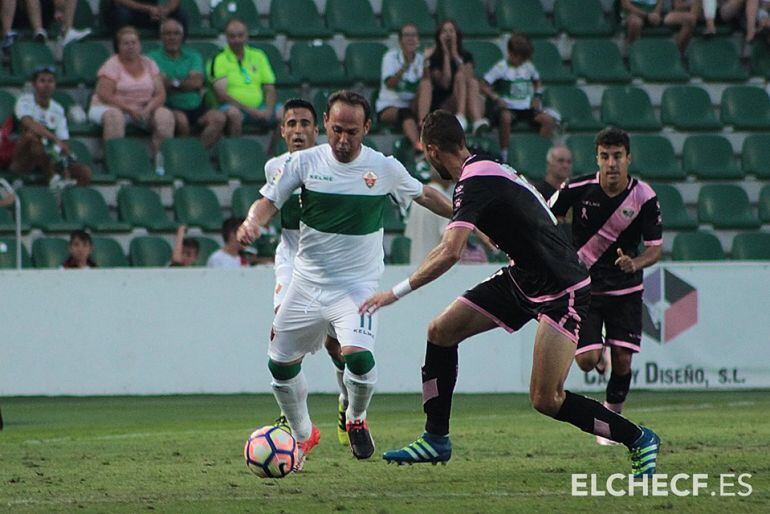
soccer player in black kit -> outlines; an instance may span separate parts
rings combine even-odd
[[[533,318],[539,321],[535,343],[529,396],[535,409],[548,416],[574,425],[584,431],[625,444],[630,449],[633,472],[638,475],[655,473],[660,440],[652,430],[638,426],[594,400],[564,390],[563,385],[574,357],[581,322],[587,314],[590,297],[590,277],[541,195],[513,169],[468,151],[463,130],[452,113],[438,110],[425,117],[421,137],[427,160],[443,178],[456,181],[453,202],[453,216],[439,245],[432,250],[414,273],[391,290],[376,293],[360,306],[361,313],[372,313],[436,279],[457,263],[471,233],[478,228],[511,258],[512,263],[466,292],[429,324],[425,362],[422,372],[424,410],[427,416],[425,431],[417,440],[400,449],[386,452],[382,457],[391,463],[446,463],[451,457],[449,422],[452,397],[458,370],[458,344],[467,338],[499,326],[512,333]]]
[[[643,269],[657,262],[661,257],[662,228],[659,204],[654,190],[646,183],[627,175],[631,157],[629,135],[622,130],[610,127],[598,133],[595,144],[599,172],[575,178],[564,186],[550,199],[552,213],[561,218],[572,208],[572,228],[573,244],[581,261],[589,268],[592,283],[590,307],[587,318],[583,321],[575,358],[580,368],[585,371],[595,369],[604,374],[603,348],[611,348],[611,371],[606,391],[605,407],[620,414],[630,387],[632,355],[640,350],[642,326],[642,311]],[[598,435],[598,444],[612,444],[606,439]],[[638,248],[642,240],[646,249],[639,254]],[[605,338],[601,337],[603,325],[605,329]]]

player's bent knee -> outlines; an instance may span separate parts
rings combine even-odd
[[[365,375],[371,371],[375,366],[375,360],[372,352],[366,350],[348,354],[345,357],[345,365],[348,371],[356,375]]]
[[[433,344],[444,347],[450,347],[457,344],[456,337],[452,337],[450,331],[446,330],[444,324],[438,319],[433,319],[428,326],[428,332],[427,336],[429,341]]]
[[[301,362],[287,363],[280,363],[270,359],[268,362],[268,369],[275,380],[290,380],[296,377],[301,372]]]
[[[581,370],[585,372],[588,372],[594,369],[597,363],[597,357],[593,355],[593,352],[588,352],[574,356],[575,360]]]
[[[560,408],[563,401],[563,392],[560,398],[557,394],[549,392],[547,393],[539,392],[533,392],[529,395],[534,409],[545,415],[552,417],[556,416]]]

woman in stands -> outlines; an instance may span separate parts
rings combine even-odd
[[[157,157],[161,144],[165,139],[173,137],[175,124],[172,112],[164,106],[166,94],[159,68],[155,62],[143,55],[138,30],[129,26],[119,30],[115,36],[114,47],[116,54],[106,61],[98,71],[98,78],[89,113],[89,118],[92,122],[103,126],[103,140],[107,140],[124,137],[126,125],[130,124],[152,133],[151,146],[156,159],[159,174],[163,166]]]

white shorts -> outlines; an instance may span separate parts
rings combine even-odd
[[[110,109],[119,109],[115,107],[104,105],[93,105],[89,108],[88,115],[88,120],[97,125],[102,125],[102,119],[105,112]],[[123,113],[126,126],[133,125],[144,130],[149,130],[149,125],[145,122],[136,120],[126,113]]]
[[[336,337],[342,347],[356,346],[373,352],[378,324],[378,314],[371,315],[361,315],[358,311],[359,305],[376,291],[377,284],[372,282],[335,289],[316,287],[295,279],[290,284],[273,324],[275,336],[269,344],[268,355],[271,360],[278,362],[291,362],[299,359],[308,353],[314,353],[322,347],[326,334]]]
[[[275,310],[282,304],[288,290],[288,288],[292,281],[293,271],[293,266],[289,265],[276,263],[275,268],[275,285],[273,299],[273,306]]]

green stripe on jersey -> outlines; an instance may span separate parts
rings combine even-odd
[[[286,201],[281,209],[281,229],[299,230],[299,225],[301,213],[300,195],[293,195]]]
[[[302,205],[302,213],[301,220],[308,226],[320,232],[348,235],[363,235],[376,232],[383,227],[383,218],[384,210],[388,197],[384,195],[355,195],[324,193],[303,189],[301,197]]]

